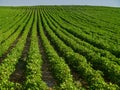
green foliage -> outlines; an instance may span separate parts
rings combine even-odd
[[[120,29],[119,31],[120,25],[120,17],[119,19],[120,10],[119,8],[101,7],[79,6],[25,6],[21,7],[0,7],[0,61],[1,59],[0,66],[0,90],[52,90],[50,89],[57,90],[86,90],[84,89],[91,90],[119,90],[120,88]],[[25,72],[25,78],[24,82],[20,83],[10,81],[10,76],[15,70],[19,59],[23,53],[25,44],[26,46],[27,39],[26,39],[31,29],[32,33],[30,37],[30,47],[28,51],[28,55],[25,58],[26,65]],[[49,88],[44,80],[43,81],[42,66],[44,61],[42,57],[43,53],[44,53],[47,60],[46,60],[50,65],[49,70],[51,71],[54,78],[56,82],[55,86]],[[79,78],[83,78],[84,82],[80,81],[76,81],[74,75],[72,75],[72,71],[78,74]],[[41,42],[42,50],[39,47],[39,42]],[[39,52],[45,51],[42,53]]]

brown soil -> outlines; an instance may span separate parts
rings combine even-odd
[[[31,39],[32,29],[32,25],[30,29],[30,30],[27,36],[25,46],[24,44],[24,49],[23,49],[21,57],[19,59],[17,65],[16,63],[16,68],[14,72],[10,75],[10,81],[19,83],[23,83],[23,80],[24,82],[26,78],[25,78],[26,64],[27,64],[26,61],[28,56],[29,48],[30,50]],[[33,21],[32,24],[33,26]]]
[[[48,86],[48,87],[53,88],[51,87],[55,86],[56,82],[53,76],[52,77],[52,72],[50,70],[50,65],[48,59],[47,61],[47,56],[46,55],[43,47],[42,42],[40,35],[38,23],[37,24],[37,31],[38,41],[40,52],[42,56],[43,63],[42,68],[42,77],[43,81],[45,81]],[[51,90],[52,90],[52,89],[51,88]]]

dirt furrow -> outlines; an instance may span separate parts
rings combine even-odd
[[[50,65],[47,59],[47,57],[44,50],[42,43],[42,41],[40,35],[38,23],[37,21],[37,31],[38,41],[39,45],[40,53],[42,56],[43,63],[42,68],[42,76],[43,82],[44,80],[49,87],[53,87],[56,83],[56,82],[53,77],[52,74],[52,72],[50,70]]]
[[[25,76],[26,66],[27,62],[26,61],[28,57],[28,55],[30,48],[31,40],[32,30],[34,19],[30,28],[30,30],[27,36],[25,46],[24,44],[24,49],[23,50],[20,58],[19,59],[17,64],[16,65],[15,71],[10,75],[10,81],[20,83],[24,83],[22,82],[26,79]]]

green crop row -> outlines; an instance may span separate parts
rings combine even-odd
[[[95,33],[91,33],[89,36],[88,34],[92,28],[91,29],[89,25],[89,29],[87,25],[86,27],[84,26],[83,28],[83,25],[77,25],[82,28],[75,27],[71,24],[67,23],[64,23],[62,19],[62,22],[60,18],[58,18],[60,19],[56,21],[60,24],[60,26],[63,28],[69,30],[70,33],[81,39],[82,39],[87,42],[95,46],[96,47],[100,48],[101,49],[105,49],[109,51],[118,57],[119,57],[119,45],[117,44],[119,44],[119,40],[120,39],[116,38],[116,36],[114,37],[112,33],[111,36],[109,38],[109,44],[108,42],[108,38],[105,36],[110,36],[108,35],[103,35],[106,37],[104,39],[100,38],[97,38],[97,35]],[[74,23],[72,19],[67,17],[68,15],[65,14],[64,16],[64,20],[65,18],[68,22],[73,23]],[[112,35],[115,39],[115,41],[113,43],[112,40],[110,38],[111,38]],[[53,14],[55,13],[52,13],[51,16],[54,18],[53,16],[59,17]],[[118,43],[116,44],[114,44],[116,41],[116,39],[118,39],[117,41]],[[95,32],[94,28],[91,32]],[[61,21],[62,23],[59,22]],[[78,23],[80,22],[75,22]],[[100,29],[99,32],[101,31]],[[72,33],[71,31],[72,29]]]
[[[50,42],[49,42],[44,34],[43,29],[44,31],[44,26],[42,24],[41,18],[39,22],[40,28],[40,34],[42,42],[45,52],[47,56],[47,58],[49,61],[51,68],[52,71],[54,76],[57,81],[57,83],[60,88],[60,89],[65,90],[77,90],[77,89],[74,84],[73,81],[70,71],[69,67],[67,65],[63,59],[64,58],[59,57],[55,50],[54,49],[50,44]],[[82,89],[80,86],[79,89]]]
[[[20,34],[22,35],[23,34],[22,32],[25,32],[23,31],[25,27],[25,26],[28,22],[30,17],[30,14],[29,14],[29,17],[27,16],[22,19],[26,18],[26,20],[24,21],[24,23],[19,26],[19,24],[18,25],[16,24],[16,26],[15,26],[12,29],[5,33],[6,37],[8,36],[6,34],[10,35],[13,32],[15,33],[13,35],[11,35],[11,37],[9,37],[7,40],[4,41],[5,42],[0,45],[0,49],[1,49],[0,56],[2,56],[3,54],[6,53],[6,51],[9,49],[10,46],[13,44],[13,42],[17,39],[17,37],[19,37]],[[2,35],[1,37],[4,38],[5,36]],[[22,20],[21,23],[23,22]],[[15,29],[17,29],[15,30]],[[4,40],[2,39],[2,40]],[[19,27],[18,27],[19,26]],[[15,32],[14,31],[15,31]],[[6,39],[6,38],[5,38]]]
[[[118,63],[113,62],[108,59],[104,57],[100,57],[99,54],[96,53],[91,50],[90,50],[83,46],[81,46],[78,44],[72,39],[68,37],[58,30],[57,31],[51,23],[50,25],[50,21],[48,21],[51,28],[51,30],[53,30],[57,36],[69,46],[75,51],[86,57],[89,62],[91,62],[96,69],[100,69],[101,70],[106,74],[107,74],[107,77],[112,81],[118,84],[120,83],[119,78],[120,80],[119,76],[120,78],[120,71],[119,73],[120,69],[120,66],[118,65],[116,64]]]
[[[78,37],[73,37],[75,36],[69,33],[64,29],[60,27],[60,26],[56,21],[55,23],[55,19],[58,17],[54,18],[54,21],[53,19],[49,17],[50,16],[46,14],[48,13],[45,13],[50,20],[50,21],[54,27],[55,28],[57,29],[58,28],[60,32],[61,30],[61,34],[63,31],[64,34],[75,41],[81,46],[83,47],[83,46],[88,49],[91,50],[92,50],[92,53],[94,50],[95,53],[100,55],[101,57],[105,57],[111,60],[112,61],[117,62],[120,66],[120,62],[119,58],[117,58],[112,54],[109,52],[105,50],[99,49],[88,43],[82,40],[77,38]],[[59,22],[60,22],[60,21],[59,20]]]
[[[59,51],[61,55],[65,57],[66,61],[68,64],[69,65],[73,68],[79,72],[79,74],[81,74],[88,83],[89,84],[91,89],[96,89],[94,88],[99,89],[104,89],[109,90],[110,87],[111,89],[112,90],[113,88],[117,88],[115,84],[115,86],[110,84],[110,85],[105,83],[105,82],[100,73],[100,72],[94,70],[90,65],[91,64],[88,64],[85,58],[77,53],[74,53],[74,52],[71,48],[66,46],[59,38],[58,40],[58,37],[53,33],[48,25],[49,25],[48,21],[47,23],[44,17],[42,17],[43,19],[44,26],[48,36],[48,38],[50,38],[49,40],[53,43],[54,47],[58,50],[58,53]]]
[[[20,24],[23,22],[20,21],[18,25],[17,22],[15,26],[14,24],[14,27],[10,29],[6,32],[2,32],[0,38],[0,43],[1,45],[6,42],[7,42],[7,38],[8,40],[16,31],[17,33],[18,28],[19,30]],[[25,18],[24,16],[25,20],[27,17]],[[3,31],[3,30],[2,29],[2,31]]]
[[[32,31],[31,42],[30,49],[27,61],[26,70],[26,79],[24,83],[23,88],[25,90],[47,90],[47,84],[46,86],[45,82],[43,82],[42,77],[42,72],[41,70],[43,62],[40,54],[39,49],[37,35],[37,18],[38,20],[37,16],[37,12],[35,12],[35,20],[32,27]]]
[[[10,75],[11,75],[14,70],[15,72],[15,65],[17,64],[18,60],[20,57],[20,56],[22,53],[23,48],[26,41],[27,35],[29,31],[30,27],[32,23],[33,15],[32,15],[27,25],[26,26],[23,34],[16,46],[16,47],[12,49],[12,50],[7,56],[1,64],[0,67],[0,72],[1,70],[0,75],[0,89],[2,90],[6,89],[13,90],[15,88],[19,88],[17,89],[21,88],[21,85],[17,83],[10,82]]]

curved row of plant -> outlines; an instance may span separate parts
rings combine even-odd
[[[10,45],[12,45],[12,43],[17,39],[17,37],[19,37],[20,34],[22,35],[23,34],[23,31],[31,16],[31,14],[30,14],[32,12],[28,13],[29,14],[29,16],[26,15],[25,17],[23,18],[23,20],[17,25],[15,27],[10,30],[10,32],[9,31],[5,33],[9,35],[9,32],[11,34],[13,30],[14,34],[10,36],[8,39],[4,41],[5,42],[0,45],[0,49],[1,49],[0,56],[2,56],[3,54],[6,53],[6,51],[8,50],[9,47],[10,47]],[[22,25],[19,26],[20,23],[23,23]],[[26,18],[26,20],[25,21],[23,21],[24,20],[24,18]],[[15,30],[15,29],[17,29]],[[24,23],[23,22],[24,22]],[[14,32],[15,31],[15,32]],[[7,35],[6,36],[7,36]]]
[[[21,23],[22,23],[27,19],[27,15],[29,15],[28,11],[27,13],[21,15],[23,16],[16,18],[17,19],[13,22],[16,22],[14,24],[12,23],[13,26],[11,27],[12,26],[9,27],[8,25],[8,27],[1,30],[0,32],[2,35],[0,37],[0,43],[3,43],[4,39],[5,40],[14,32],[20,27]],[[18,23],[17,24],[17,22],[18,22]],[[5,30],[5,31],[4,32],[4,30]]]
[[[10,30],[14,26],[15,26],[17,22],[18,23],[24,17],[27,12],[25,12],[25,10],[19,11],[19,10],[15,10],[15,12],[13,12],[12,14],[14,13],[14,15],[12,15],[10,13],[8,13],[8,16],[10,14],[10,17],[8,18],[8,17],[6,17],[7,18],[7,21],[5,21],[4,25],[1,26],[1,30],[0,30],[0,33],[4,33]],[[14,15],[17,15],[17,16],[14,16]],[[10,18],[12,18],[11,20]],[[16,12],[16,13],[15,12]],[[14,16],[14,17],[13,16]],[[5,20],[5,19],[4,20]]]
[[[87,49],[91,50],[96,53],[99,54],[100,57],[105,57],[109,59],[111,60],[109,61],[112,61],[117,62],[120,66],[120,59],[115,57],[114,55],[109,52],[105,50],[99,49],[88,43],[83,40],[79,39],[70,33],[65,30],[66,29],[61,28],[57,22],[54,21],[58,18],[56,16],[53,20],[50,16],[49,18],[49,14],[48,16],[46,12],[45,15],[47,15],[47,16],[52,24],[53,24],[54,28],[59,29],[59,31],[63,32],[64,34],[75,41],[77,42],[75,43],[78,43],[81,47],[81,44],[83,48],[84,47]],[[60,21],[59,20],[59,22],[60,22]]]
[[[64,23],[63,22],[58,16],[52,13],[49,15],[54,18],[53,16],[58,17],[57,19],[60,19],[58,20],[60,21],[57,20],[57,22],[61,27],[65,29],[72,34],[81,39],[82,39],[87,42],[93,45],[98,48],[103,49],[105,49],[109,51],[118,57],[119,57],[119,45],[109,42],[109,44],[105,41],[103,40],[105,39],[100,39],[100,37],[98,41],[98,38],[97,40],[95,36],[93,39],[92,35],[88,35],[85,33],[83,33],[84,29],[83,31],[84,28],[82,29],[71,26],[70,24]],[[88,32],[87,30],[86,32]]]
[[[26,21],[25,26],[24,32],[19,41],[16,45],[17,46],[13,48],[9,55],[7,55],[7,56],[3,61],[0,66],[0,88],[1,90],[8,89],[10,90],[19,89],[22,87],[20,84],[16,83],[14,83],[9,80],[10,76],[12,73],[13,72],[15,71],[15,67],[18,62],[18,60],[20,57],[22,53],[22,51],[24,47],[26,41],[27,35],[28,33],[33,20],[33,13],[31,17],[29,17],[29,22],[27,23]]]
[[[30,49],[27,61],[26,69],[26,73],[25,77],[26,75],[26,80],[24,82],[23,89],[28,90],[28,89],[31,90],[46,90],[48,89],[46,84],[45,83],[44,81],[43,83],[42,76],[42,72],[41,70],[43,62],[39,51],[38,41],[37,34],[37,18],[38,20],[37,16],[37,12],[35,12],[35,20],[32,27],[32,33],[31,40]]]
[[[70,70],[68,66],[65,62],[63,58],[59,57],[55,50],[54,49],[50,44],[50,43],[47,38],[44,34],[43,30],[45,29],[41,20],[40,13],[39,16],[39,26],[40,34],[42,42],[42,44],[44,48],[45,52],[47,56],[48,61],[49,59],[48,63],[49,62],[51,66],[51,69],[55,78],[57,81],[58,87],[54,87],[57,88],[59,88],[65,90],[77,90],[77,89],[73,82],[72,76],[70,72]],[[80,86],[79,89],[82,89]]]
[[[120,68],[119,64],[118,66],[117,63],[113,62],[108,59],[104,57],[100,57],[99,54],[96,53],[91,50],[90,50],[85,47],[78,44],[72,39],[68,37],[58,30],[56,30],[56,29],[51,23],[48,19],[47,21],[49,26],[61,40],[73,49],[74,51],[79,53],[87,58],[87,60],[89,60],[88,62],[92,63],[94,65],[92,66],[96,68],[94,69],[98,69],[104,72],[105,76],[109,77],[107,78],[109,79],[115,83],[119,84],[120,83],[119,78],[120,80],[119,76],[120,78],[120,71],[119,73],[120,69]]]
[[[119,88],[115,85],[109,84],[105,83],[105,82],[102,76],[101,77],[101,72],[99,71],[94,70],[91,66],[91,65],[87,63],[86,59],[81,55],[77,53],[76,53],[69,47],[64,44],[52,31],[48,25],[49,25],[48,22],[47,23],[43,15],[42,16],[43,25],[45,28],[45,30],[47,34],[47,36],[56,50],[64,57],[69,66],[70,66],[80,74],[88,83],[90,87],[90,89],[104,89],[108,90],[110,88],[112,90],[114,87],[114,89]]]

